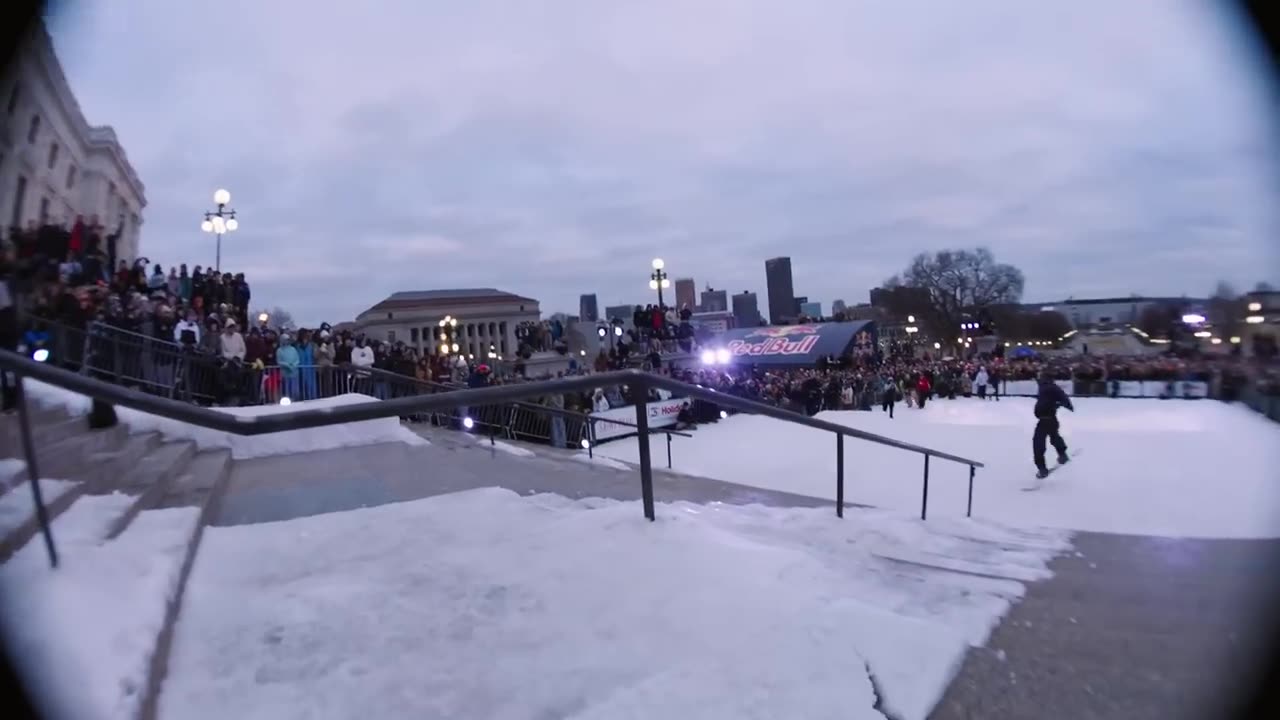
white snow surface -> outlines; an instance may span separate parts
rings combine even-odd
[[[25,480],[16,482],[0,499],[0,537],[7,535],[35,515],[35,505],[29,484]],[[39,482],[43,501],[46,506],[76,485],[73,481],[42,479]]]
[[[484,436],[467,433],[465,436],[471,438],[479,446],[488,447],[518,457],[535,457],[536,453],[528,449],[502,441],[495,440],[491,442],[489,438]]]
[[[346,423],[319,428],[281,432],[254,436],[242,436],[210,429],[122,407],[116,407],[117,417],[133,432],[160,432],[167,440],[191,440],[200,450],[228,448],[235,459],[242,459],[387,442],[401,442],[417,445],[430,443],[402,425],[397,417]],[[327,408],[377,401],[374,397],[352,393],[324,399],[296,402],[289,406],[273,405],[213,408],[218,411],[243,417],[275,414],[306,409]],[[62,407],[72,414],[88,414],[92,404],[91,398],[37,381],[25,380],[29,395],[42,404]]]
[[[141,512],[121,537],[103,543],[111,523],[135,498],[117,495],[81,497],[52,524],[60,562],[57,569],[50,569],[42,538],[38,534],[0,569],[0,624],[8,647],[45,717],[57,720],[131,720],[137,716],[150,662],[169,598],[175,589],[185,551],[198,519],[198,508],[182,508]]]
[[[663,504],[654,523],[645,520],[638,502],[519,495],[503,489],[481,489],[415,501],[273,523],[207,529],[187,590],[161,699],[160,718],[192,720],[320,718],[646,718],[881,718],[868,670],[874,675],[884,709],[905,720],[922,720],[937,701],[970,644],[980,644],[1024,587],[1020,582],[948,572],[887,561],[881,556],[914,552],[925,562],[936,553],[961,568],[1004,576],[1044,576],[1049,557],[1070,547],[1066,532],[1017,531],[982,522],[943,519],[922,523],[895,513],[851,510],[842,522],[827,510]]]
[[[607,455],[599,453],[597,449],[594,453],[589,453],[585,450],[579,450],[570,455],[571,459],[584,463],[593,464],[617,470],[632,470],[633,467],[625,464]],[[638,463],[638,459],[634,462]]]
[[[25,475],[26,464],[24,460],[13,458],[0,458],[0,486],[9,487],[20,483],[26,480],[26,473]]]
[[[894,420],[882,412],[823,412],[819,418],[986,463],[976,474],[973,515],[1007,524],[1161,536],[1245,538],[1280,537],[1280,484],[1275,483],[1275,469],[1280,463],[1280,426],[1241,406],[1208,401],[1073,398],[1076,412],[1059,411],[1062,434],[1070,449],[1082,451],[1077,461],[1052,474],[1039,491],[1024,492],[1034,479],[1031,446],[1034,398],[1003,398],[999,402],[962,398],[930,401],[923,410],[897,405]],[[693,438],[673,437],[673,469],[695,475],[812,496],[835,499],[835,440],[830,433],[760,416],[737,415],[696,430]],[[923,461],[921,455],[851,438],[845,438],[846,501],[915,513],[920,510]],[[966,509],[968,466],[934,458],[930,462],[929,519],[962,516]],[[638,461],[638,443],[631,439],[599,445],[595,452],[631,462]],[[1047,449],[1048,463],[1054,464],[1054,450]]]

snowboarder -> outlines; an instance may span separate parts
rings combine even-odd
[[[1074,408],[1068,396],[1053,380],[1049,371],[1043,371],[1039,378],[1039,385],[1034,410],[1037,421],[1033,436],[1033,457],[1037,470],[1037,478],[1042,479],[1048,476],[1049,472],[1045,462],[1046,438],[1057,452],[1059,465],[1065,464],[1069,461],[1066,444],[1059,432],[1059,425],[1056,414],[1059,407],[1064,407],[1074,413]]]

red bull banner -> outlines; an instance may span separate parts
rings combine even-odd
[[[874,323],[867,321],[741,328],[728,331],[719,338],[734,362],[764,365],[814,365],[820,357],[869,354],[875,351],[876,343]]]

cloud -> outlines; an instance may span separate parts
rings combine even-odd
[[[257,300],[289,308],[301,322],[346,319],[395,290],[493,285],[542,299],[545,310],[575,310],[578,293],[597,292],[603,305],[646,301],[648,260],[660,254],[674,275],[764,296],[764,258],[792,255],[798,292],[814,299],[855,302],[919,251],[983,244],[1026,271],[1028,299],[1142,293],[1207,293],[1219,277],[1247,287],[1278,262],[1274,118],[1249,44],[1229,20],[1193,0],[1088,1],[1056,6],[991,0],[941,4],[919,0],[772,0],[467,2],[384,0],[374,12],[342,3],[319,13],[301,1],[138,2],[84,3],[52,26],[65,69],[91,121],[114,124],[150,191],[143,247],[150,257],[209,264],[213,245],[197,224],[215,186],[231,188],[242,229],[224,241],[224,268],[250,272]]]

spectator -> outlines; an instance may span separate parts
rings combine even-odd
[[[237,324],[234,319],[227,319],[221,338],[221,357],[227,360],[243,361],[247,354],[247,347],[244,338],[238,331]]]
[[[299,398],[299,355],[297,349],[293,346],[291,336],[284,332],[279,339],[280,344],[275,354],[276,362],[280,370],[280,375],[284,396],[292,399]]]

